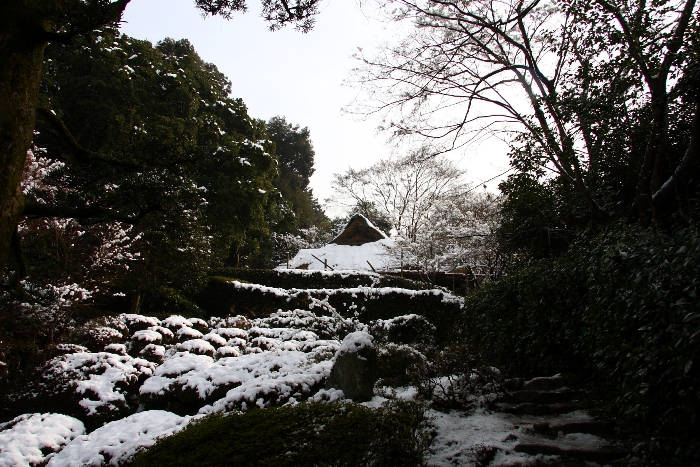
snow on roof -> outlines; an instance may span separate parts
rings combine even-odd
[[[334,270],[358,270],[362,271],[371,270],[370,263],[375,270],[385,269],[392,266],[395,261],[393,257],[389,255],[389,251],[394,245],[394,241],[388,238],[359,245],[341,245],[332,243],[317,249],[301,249],[290,262],[290,268],[296,269],[321,270],[325,269],[324,261],[327,261],[327,265]]]

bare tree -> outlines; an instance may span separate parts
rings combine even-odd
[[[444,156],[433,156],[427,147],[423,147],[402,157],[380,161],[368,168],[360,170],[349,169],[345,174],[334,174],[335,201],[341,202],[351,200],[346,205],[350,207],[360,204],[372,204],[385,216],[390,220],[397,234],[412,241],[416,239],[419,232],[426,224],[440,201],[459,194],[465,189],[462,178],[465,173]]]
[[[633,126],[646,128],[644,155],[629,168],[638,172],[633,211],[642,224],[691,184],[690,177],[700,164],[700,93],[696,92],[697,53],[689,36],[697,34],[696,0],[679,0],[650,4],[643,0],[624,0],[619,2],[574,0],[563,2],[544,0],[395,0],[384,5],[394,10],[393,19],[412,21],[416,27],[400,44],[386,48],[374,58],[359,54],[362,65],[354,74],[367,99],[350,110],[366,114],[381,113],[390,121],[386,127],[396,136],[417,135],[426,138],[448,140],[453,148],[486,131],[507,131],[519,133],[529,146],[520,166],[545,173],[551,171],[576,189],[594,219],[606,220],[611,214],[590,189],[587,177],[605,155],[622,119],[628,118]],[[682,150],[669,143],[670,109],[680,109],[692,119]],[[593,110],[608,106],[615,110],[604,114]]]
[[[400,239],[391,253],[404,264],[411,265],[426,273],[438,271],[459,271],[474,277],[478,283],[487,280],[499,279],[507,265],[508,256],[502,253],[498,247],[495,233],[499,226],[499,198],[487,193],[475,194],[472,190],[466,192],[440,200],[426,224],[419,232],[414,240]]]

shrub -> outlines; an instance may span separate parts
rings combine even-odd
[[[353,403],[320,403],[316,402],[274,408],[253,410],[243,414],[211,415],[189,425],[179,433],[159,441],[152,447],[137,455],[128,465],[134,467],[144,466],[157,467],[238,465],[243,466],[263,465],[268,466],[419,466],[430,444],[425,429],[427,425],[422,407],[414,403],[393,402],[377,410]]]
[[[449,346],[420,361],[410,369],[414,384],[418,387],[418,393],[425,399],[430,401],[433,407],[444,410],[458,409],[465,410],[471,410],[478,404],[487,406],[503,393],[503,381],[500,373],[496,368],[483,365],[469,347],[463,344]]]
[[[453,338],[454,324],[462,309],[462,300],[442,290],[434,289],[416,291],[411,289],[362,287],[347,289],[283,289],[244,283],[221,277],[213,277],[209,282],[199,302],[202,307],[214,316],[222,316],[239,313],[251,316],[266,317],[280,309],[335,309],[341,316],[354,317],[365,323],[381,319],[387,320],[405,315],[414,314],[424,316],[435,328],[435,339],[438,344]]]
[[[687,465],[700,462],[700,367],[696,361],[700,351],[700,235],[694,228],[680,229],[672,234],[625,226],[611,226],[594,238],[581,239],[559,258],[534,261],[497,283],[486,286],[468,299],[462,326],[469,342],[489,361],[512,375],[529,376],[568,370],[584,370],[594,379],[595,388],[610,413],[627,432],[641,441],[644,465]]]

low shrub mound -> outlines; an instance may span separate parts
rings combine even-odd
[[[422,407],[415,403],[393,402],[377,409],[350,403],[322,403],[316,402],[226,415],[214,414],[192,423],[175,435],[159,440],[154,446],[140,453],[127,465],[131,467],[221,466],[225,465],[248,466],[260,465],[271,466],[364,466],[385,467],[420,466],[429,446],[430,438],[427,432],[427,423]]]

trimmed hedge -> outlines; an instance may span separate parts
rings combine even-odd
[[[426,433],[426,422],[422,408],[414,403],[396,402],[392,406],[375,409],[352,403],[310,403],[274,408],[253,410],[244,414],[212,415],[192,423],[175,435],[159,440],[155,445],[136,456],[128,465],[132,467],[187,466],[215,467],[222,466],[349,466],[402,467],[419,466],[427,452],[430,437]]]
[[[239,281],[265,285],[269,287],[305,289],[337,288],[372,287],[397,287],[414,290],[420,290],[433,288],[432,284],[407,279],[395,276],[383,275],[372,273],[320,271],[252,269],[222,268],[212,272],[210,276],[217,276],[234,278]]]
[[[592,377],[596,391],[610,413],[624,429],[642,442],[645,465],[696,465],[700,463],[700,302],[700,235],[695,229],[682,229],[671,235],[618,225],[590,240],[581,240],[562,257],[532,262],[499,282],[485,287],[468,298],[462,327],[469,343],[493,364],[511,375],[530,376],[580,369]]]
[[[398,288],[382,288],[362,287],[346,289],[285,289],[268,287],[252,284],[244,284],[225,277],[212,277],[198,299],[198,303],[209,315],[222,317],[239,314],[255,317],[265,317],[279,310],[312,309],[318,314],[324,314],[324,306],[329,305],[344,317],[356,317],[362,322],[368,323],[373,320],[386,319],[409,314],[422,315],[436,327],[435,337],[437,343],[443,343],[454,337],[455,323],[461,314],[462,300],[446,292],[436,289],[418,291]]]

